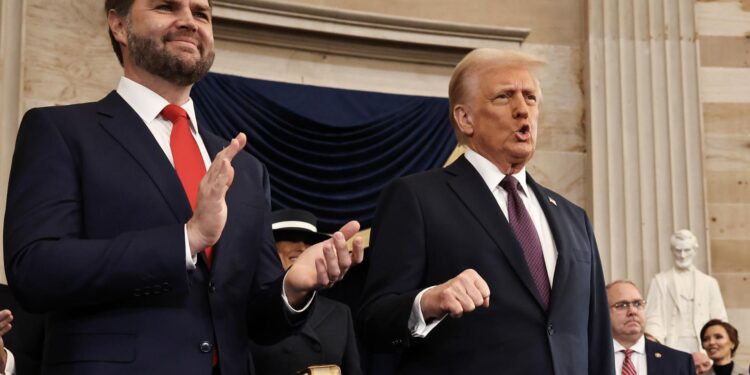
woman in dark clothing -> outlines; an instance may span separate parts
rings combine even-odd
[[[712,369],[715,375],[747,375],[747,373],[733,362],[733,357],[739,344],[738,330],[729,323],[717,319],[713,319],[706,323],[701,330],[700,334],[703,348],[714,362]]]

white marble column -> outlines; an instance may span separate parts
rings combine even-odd
[[[709,265],[702,159],[701,118],[695,32],[694,4],[692,0],[589,0],[587,7],[588,16],[587,65],[585,88],[587,99],[587,137],[588,151],[587,168],[590,178],[587,184],[587,199],[605,270],[607,281],[626,278],[635,281],[644,291],[654,274],[670,267],[672,263],[669,242],[670,235],[675,229],[688,228],[697,235],[701,247],[695,259],[696,266],[705,271]]]
[[[4,216],[7,192],[7,183],[11,160],[18,126],[20,109],[21,79],[22,24],[24,4],[24,0],[11,0],[9,1],[0,1],[0,239],[2,235],[2,220]],[[5,283],[5,273],[4,268],[0,270],[0,282]],[[2,244],[0,240],[0,265],[3,259]]]

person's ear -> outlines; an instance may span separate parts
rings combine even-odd
[[[116,41],[120,43],[121,46],[127,46],[127,19],[119,16],[114,9],[110,9],[107,14],[107,19],[109,27]]]
[[[468,138],[472,136],[474,132],[474,126],[472,117],[469,110],[466,105],[462,104],[458,104],[453,107],[452,115],[457,126],[459,131]]]

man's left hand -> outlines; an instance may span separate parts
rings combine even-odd
[[[304,251],[286,274],[284,287],[289,304],[295,308],[304,305],[306,298],[312,291],[330,287],[336,282],[342,279],[349,268],[362,262],[364,253],[364,247],[362,239],[358,237],[353,239],[351,250],[346,243],[361,227],[357,221],[351,221],[346,224],[329,239],[311,246]]]

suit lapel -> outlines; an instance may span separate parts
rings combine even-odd
[[[516,238],[507,220],[502,213],[493,195],[487,188],[480,175],[463,155],[446,169],[446,172],[455,176],[447,182],[451,188],[476,218],[504,255],[517,275],[528,290],[534,297],[540,307],[544,310],[544,305],[538,292],[523,254],[523,250]]]
[[[661,362],[662,354],[656,346],[648,340],[645,340],[645,351],[647,362],[647,372],[650,374],[659,374],[666,373],[662,370]]]
[[[173,167],[152,135],[137,113],[114,91],[98,103],[97,111],[99,115],[101,126],[114,138],[120,143],[123,147],[143,168],[157,187],[178,221],[184,221],[192,216],[192,211],[188,200],[181,183]]]
[[[566,247],[566,244],[574,243],[572,239],[568,237],[568,231],[561,230],[565,222],[557,206],[557,200],[552,197],[550,192],[536,183],[531,176],[527,173],[527,184],[533,191],[543,211],[551,230],[558,254],[553,279],[550,301],[550,306],[554,305],[556,300],[563,298],[566,288],[566,284],[571,273],[572,263],[573,259],[569,251]]]
[[[329,317],[334,310],[334,307],[323,298],[316,302],[316,305],[313,311],[310,315],[307,322],[302,326],[301,333],[317,343],[321,344],[321,339],[316,329]],[[343,334],[338,332],[337,332],[337,334]]]

